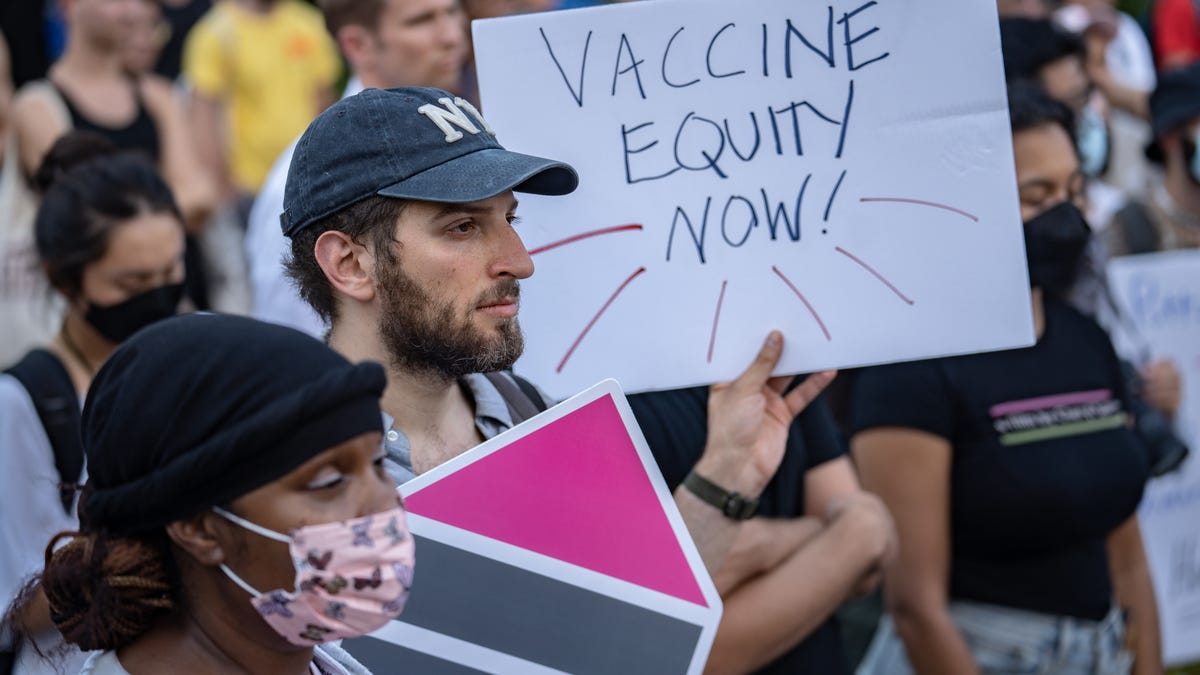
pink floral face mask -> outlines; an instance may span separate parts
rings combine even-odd
[[[406,525],[405,511],[401,507],[352,520],[301,527],[287,536],[259,526],[218,507],[213,511],[233,523],[262,536],[288,544],[296,572],[293,590],[276,589],[264,593],[253,588],[225,565],[220,566],[226,576],[252,596],[251,602],[266,622],[293,645],[308,647],[321,643],[364,635],[380,628],[400,614],[407,600],[413,577],[414,543]]]

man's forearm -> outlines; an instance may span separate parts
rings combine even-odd
[[[739,533],[741,523],[730,519],[717,509],[699,499],[681,484],[674,492],[675,502],[710,576],[715,576],[732,547]]]
[[[886,543],[870,528],[848,518],[835,521],[786,558],[781,565],[748,581],[726,597],[724,612],[706,671],[710,673],[736,673],[752,671],[769,663],[803,640],[841,605],[861,578],[876,565]]]
[[[683,485],[679,485],[674,494],[677,505],[710,575],[715,576],[736,541],[742,523],[728,517],[717,508],[701,500]],[[711,438],[694,469],[699,475],[725,489],[747,497],[758,498],[770,476],[764,477],[751,466],[744,453],[716,450],[711,449]]]
[[[816,517],[786,518],[773,518],[757,517],[743,523],[732,547],[714,576],[714,581],[720,594],[725,597],[748,580],[776,568],[795,552],[824,530],[826,524]]]

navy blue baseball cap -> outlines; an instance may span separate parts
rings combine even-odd
[[[286,184],[281,225],[286,237],[372,195],[446,203],[464,203],[488,199],[508,190],[545,195],[570,194],[578,186],[577,172],[566,163],[508,151],[497,142],[495,132],[471,103],[442,90],[412,87],[382,90],[369,89],[340,101],[315,118],[296,144]]]

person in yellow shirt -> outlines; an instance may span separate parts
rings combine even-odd
[[[298,0],[224,0],[217,3],[193,29],[185,42],[183,76],[192,89],[194,124],[202,154],[221,181],[226,195],[246,205],[259,189],[277,156],[305,129],[310,121],[333,101],[333,86],[341,73],[341,61],[318,11]]]

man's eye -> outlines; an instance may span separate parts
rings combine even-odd
[[[457,233],[469,233],[475,229],[475,224],[471,221],[468,221],[454,225],[451,229],[451,231]]]
[[[519,216],[513,215],[509,215],[507,218],[508,223],[513,226],[520,224],[522,220]]]

